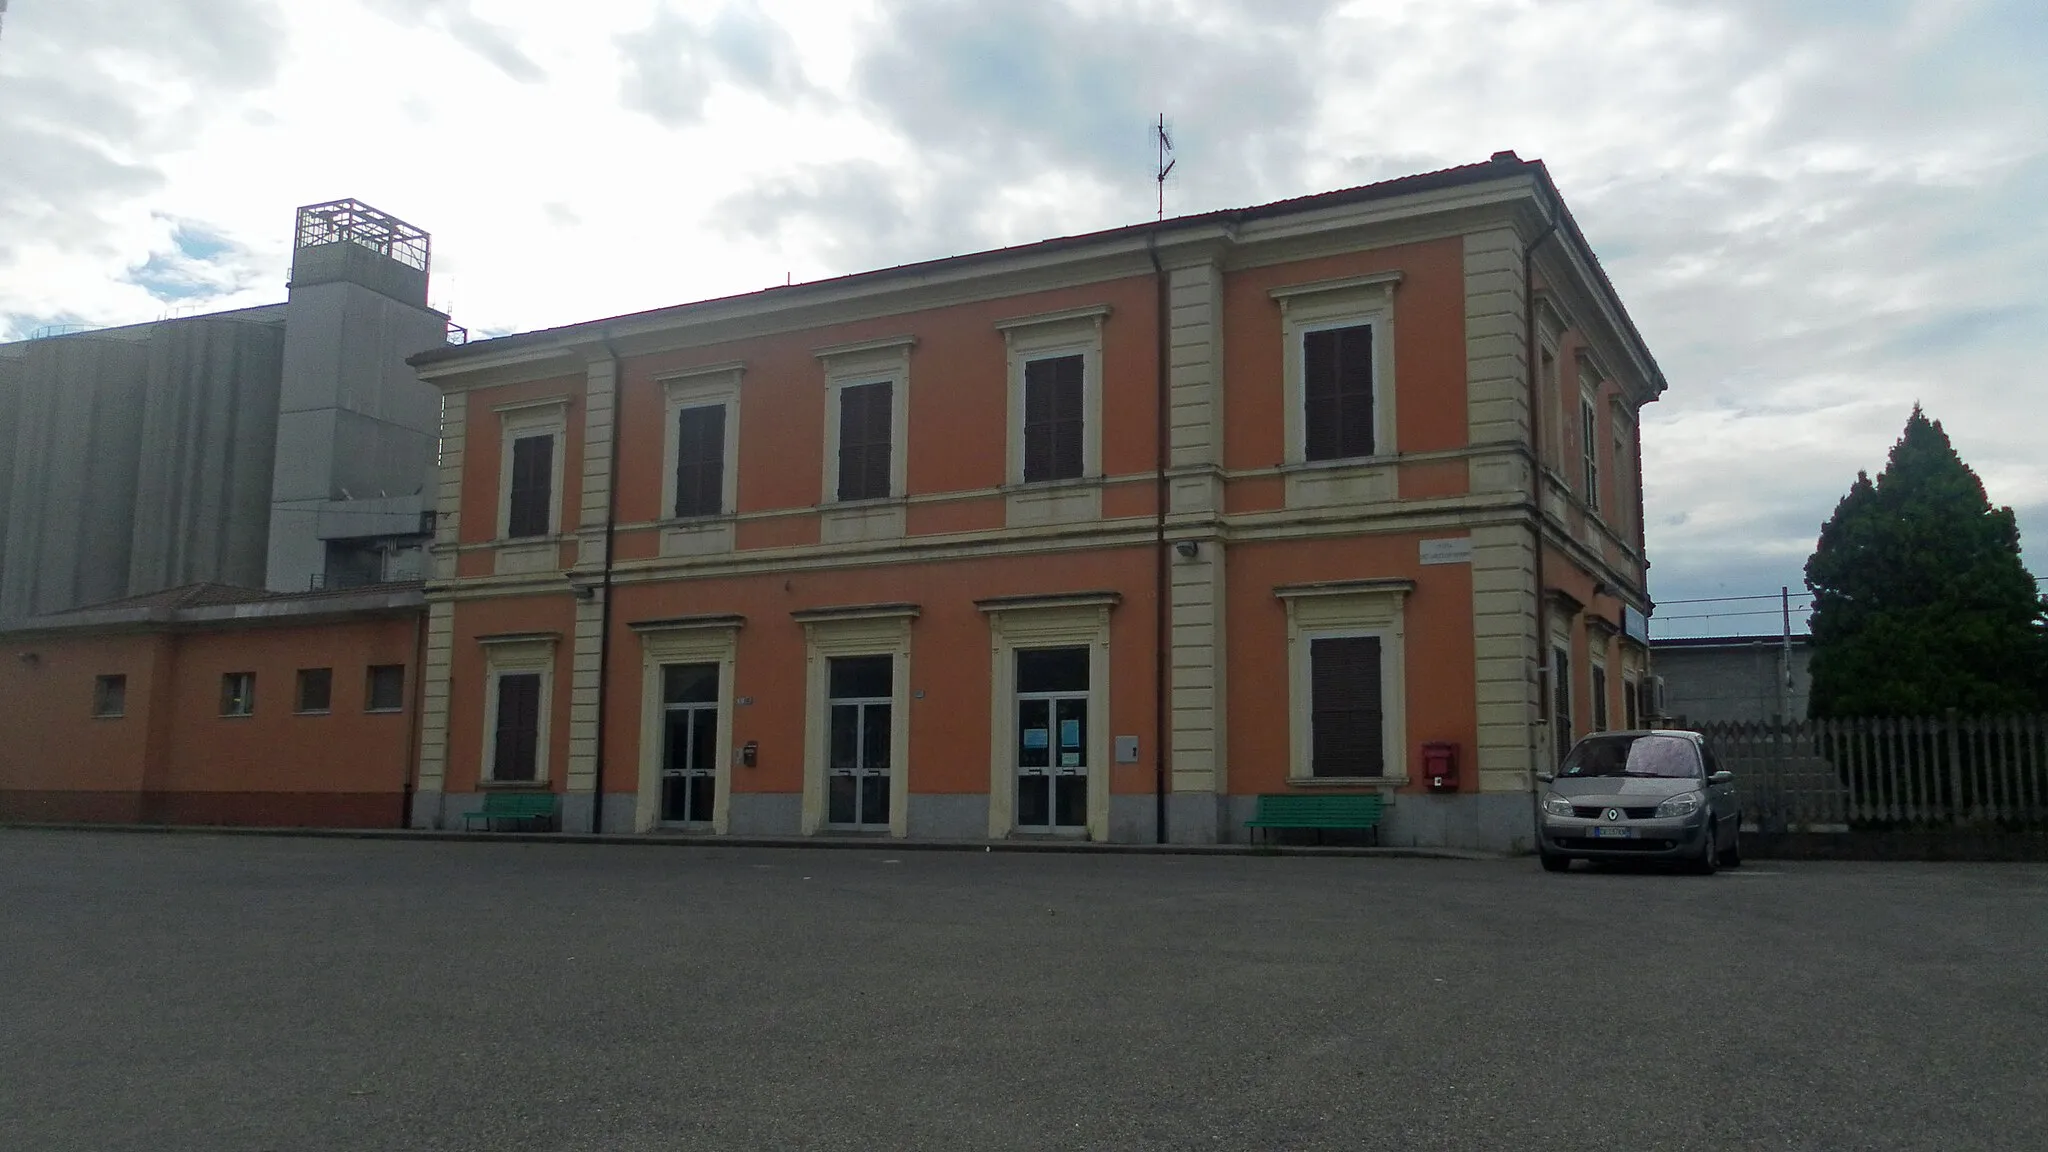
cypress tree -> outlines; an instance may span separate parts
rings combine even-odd
[[[1814,594],[1811,716],[1934,716],[1950,709],[1979,716],[2039,710],[2048,667],[2043,598],[2021,560],[2018,527],[2010,507],[1993,507],[1979,478],[1958,456],[1939,422],[1929,421],[1917,403],[1877,480],[1862,471],[1823,529],[1806,567],[1806,586]]]

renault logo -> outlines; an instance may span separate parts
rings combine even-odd
[[[1619,821],[1622,817],[1622,813],[1620,809],[1616,808],[1608,808],[1605,812],[1605,819],[1609,821]]]

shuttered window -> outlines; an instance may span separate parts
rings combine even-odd
[[[554,436],[550,434],[517,437],[513,442],[507,537],[512,538],[542,536],[549,532],[552,495]]]
[[[536,781],[540,714],[541,674],[532,672],[500,674],[497,683],[497,709],[492,779],[502,781]]]
[[[1594,664],[1590,669],[1591,677],[1592,730],[1597,731],[1607,731],[1609,726],[1609,707],[1606,668]]]
[[[726,408],[724,403],[683,408],[678,411],[676,474],[674,515],[678,517],[710,516],[724,512],[725,436]]]
[[[1312,774],[1317,777],[1375,777],[1385,775],[1380,637],[1374,636],[1318,638],[1310,641]]]
[[[1570,659],[1568,651],[1560,646],[1553,649],[1551,677],[1553,716],[1552,724],[1557,763],[1561,765],[1569,753],[1574,742]]]
[[[1373,354],[1373,325],[1367,324],[1306,332],[1303,337],[1303,375],[1305,458],[1312,461],[1369,456],[1375,452]]]
[[[1068,355],[1027,361],[1024,370],[1024,453],[1023,478],[1026,483],[1080,478],[1084,471],[1084,446],[1085,421],[1083,384],[1084,356]]]
[[[1581,445],[1583,468],[1583,497],[1588,508],[1597,512],[1601,507],[1598,453],[1598,424],[1597,411],[1591,399],[1582,398],[1581,413]]]
[[[882,382],[845,387],[840,390],[840,410],[838,499],[844,501],[885,498],[891,495],[891,435],[893,419],[893,382]]]

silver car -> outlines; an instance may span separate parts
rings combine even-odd
[[[1732,773],[1720,770],[1711,748],[1697,732],[1660,730],[1598,733],[1578,741],[1556,773],[1539,773],[1537,778],[1545,787],[1538,820],[1538,847],[1542,866],[1549,871],[1565,871],[1573,860],[1660,860],[1685,864],[1700,874],[1740,865],[1739,814]]]

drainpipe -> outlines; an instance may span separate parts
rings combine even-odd
[[[1155,273],[1156,305],[1155,393],[1156,399],[1154,596],[1155,620],[1154,686],[1155,690],[1154,742],[1155,752],[1155,843],[1165,844],[1168,837],[1167,813],[1169,714],[1169,675],[1170,579],[1166,521],[1169,497],[1167,472],[1170,456],[1170,414],[1169,367],[1170,341],[1169,282],[1158,252],[1158,232],[1147,233],[1147,250]]]
[[[1546,724],[1554,718],[1555,669],[1545,674],[1549,644],[1547,628],[1544,519],[1542,409],[1540,386],[1537,376],[1539,361],[1535,319],[1534,280],[1532,258],[1534,251],[1555,233],[1557,225],[1554,217],[1538,235],[1523,246],[1525,314],[1525,369],[1532,449],[1530,528],[1534,544],[1534,567],[1537,635],[1536,667],[1544,690],[1540,695],[1541,721]]]
[[[609,334],[605,332],[599,337],[613,369],[609,476],[604,528],[604,543],[600,590],[600,634],[594,748],[592,834],[603,833],[603,814],[610,645],[613,613],[612,593],[619,462],[620,401],[623,367]]]
[[[411,701],[408,737],[407,763],[403,781],[400,830],[409,829],[412,818],[420,763],[421,728],[424,697],[424,672],[427,620],[430,608],[423,602],[415,620],[414,659],[411,675]]]

